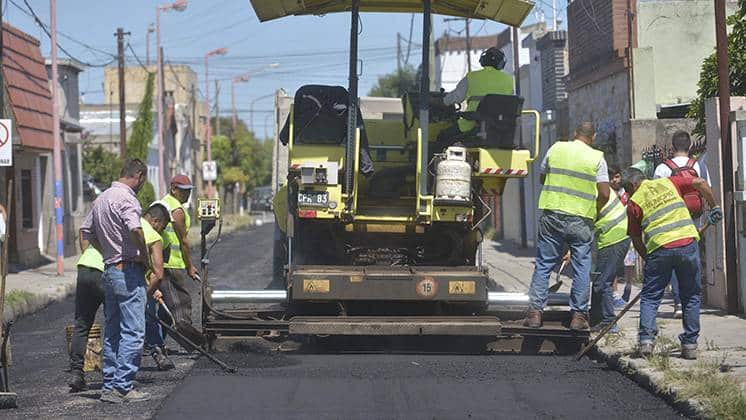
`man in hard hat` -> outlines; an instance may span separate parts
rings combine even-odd
[[[193,186],[190,179],[186,175],[180,174],[172,178],[170,184],[170,193],[157,202],[166,206],[171,214],[171,221],[162,234],[169,244],[169,256],[164,265],[164,277],[160,284],[160,289],[163,294],[163,298],[166,304],[170,309],[175,318],[176,323],[184,322],[191,325],[192,299],[186,284],[186,278],[189,277],[196,281],[200,280],[197,267],[193,266],[187,235],[192,222],[185,203],[189,200]]]
[[[538,205],[542,212],[539,223],[535,269],[529,291],[529,307],[524,325],[531,328],[542,327],[542,312],[548,300],[548,283],[551,272],[561,260],[568,247],[570,251],[573,276],[570,303],[572,317],[570,328],[576,330],[585,330],[589,328],[588,317],[588,308],[591,262],[591,251],[595,221],[598,213],[607,203],[610,193],[607,165],[602,152],[592,148],[595,137],[595,130],[591,122],[583,122],[576,128],[573,141],[555,143],[548,151],[541,165],[541,181],[543,185]]]
[[[512,76],[502,71],[506,63],[505,55],[501,50],[495,47],[490,47],[482,53],[479,60],[482,69],[469,72],[457,85],[455,89],[444,96],[443,102],[447,107],[467,101],[466,112],[476,111],[480,101],[485,96],[491,94],[512,95],[514,91],[514,80]],[[476,128],[476,122],[463,119],[458,120],[457,125],[443,130],[438,136],[438,147],[447,147]]]
[[[683,333],[679,335],[682,359],[697,359],[697,342],[700,330],[701,285],[701,268],[698,242],[699,233],[692,220],[684,197],[692,191],[699,192],[709,205],[707,219],[710,224],[717,224],[724,218],[721,208],[716,204],[712,190],[703,178],[676,177],[647,180],[642,172],[634,168],[628,168],[623,175],[624,187],[631,195],[627,210],[629,224],[628,231],[634,246],[640,256],[645,259],[644,276],[640,302],[639,341],[639,353],[646,357],[652,355],[655,339],[657,335],[656,316],[665,290],[674,271],[679,281],[682,310]]]

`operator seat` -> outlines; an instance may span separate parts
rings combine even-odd
[[[490,94],[482,97],[476,111],[457,113],[460,118],[477,122],[477,126],[474,130],[462,134],[462,141],[466,147],[494,147],[502,149],[514,149],[518,147],[515,141],[515,134],[517,126],[517,120],[520,116],[524,98],[513,95]]]

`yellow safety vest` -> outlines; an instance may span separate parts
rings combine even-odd
[[[627,237],[628,222],[626,209],[617,195],[613,195],[599,213],[595,226],[597,233],[597,248],[601,249],[618,243],[624,241]]]
[[[181,249],[181,244],[173,228],[173,224],[171,221],[166,227],[162,236],[167,239],[170,247],[170,255],[168,261],[164,264],[164,268],[183,269],[187,267],[183,259]],[[186,231],[188,232],[190,225],[190,217],[187,208],[174,197],[170,194],[168,194],[159,202],[165,205],[170,213],[179,208],[183,209],[185,216],[185,223]]]
[[[571,142],[556,142],[547,153],[547,171],[545,180],[539,199],[539,208],[595,220],[597,212],[596,199],[598,194],[597,187],[597,174],[599,165],[603,157],[603,153],[591,147],[578,139]]]
[[[667,244],[677,240],[688,238],[699,239],[699,235],[690,215],[685,203],[674,184],[667,178],[652,180],[645,180],[630,199],[642,209],[642,227],[646,250],[650,253]]]
[[[488,66],[480,70],[469,72],[466,77],[468,82],[467,94],[466,95],[467,105],[466,112],[476,111],[479,103],[483,97],[489,94],[493,94],[512,95],[514,87],[513,77],[502,71],[498,70],[490,66]],[[458,121],[460,132],[466,132],[472,130],[475,126],[475,122],[467,120],[461,119]]]
[[[77,263],[77,266],[81,266],[94,269],[103,272],[105,268],[102,254],[92,246],[89,246],[82,254],[80,258]]]

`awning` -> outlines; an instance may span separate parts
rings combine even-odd
[[[478,19],[485,19],[513,26],[520,26],[523,21],[533,8],[534,2],[527,0],[432,0],[432,11],[436,14]],[[292,15],[320,15],[331,13],[350,11],[352,0],[250,0],[259,20],[263,22]],[[401,13],[422,13],[423,5],[421,0],[360,0],[360,12]]]

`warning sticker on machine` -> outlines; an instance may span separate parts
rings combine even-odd
[[[330,281],[326,279],[315,279],[311,280],[307,279],[303,283],[303,291],[306,293],[330,293]]]
[[[449,281],[449,294],[460,295],[471,295],[475,294],[475,281]]]
[[[420,296],[426,298],[430,298],[434,297],[437,293],[438,288],[438,284],[433,278],[429,277],[425,277],[416,283],[416,293]]]

